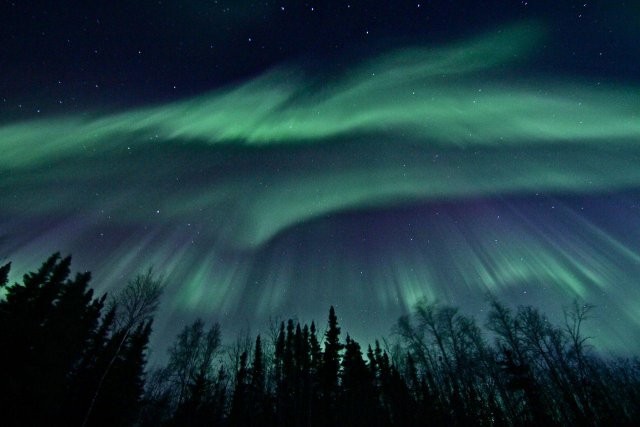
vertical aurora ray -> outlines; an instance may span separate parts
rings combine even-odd
[[[623,349],[630,342],[640,342],[640,217],[637,200],[640,193],[640,102],[637,84],[604,85],[506,73],[514,58],[522,64],[543,34],[534,26],[517,26],[445,49],[412,48],[393,51],[355,66],[341,77],[308,77],[294,69],[278,69],[248,82],[181,102],[104,115],[58,117],[0,125],[0,236],[4,237],[2,249],[20,273],[34,266],[56,249],[73,253],[77,265],[94,271],[97,285],[103,290],[123,284],[133,274],[151,265],[166,275],[169,284],[159,327],[171,335],[186,316],[222,316],[227,325],[263,324],[273,313],[295,314],[322,319],[327,306],[334,303],[354,336],[386,332],[397,315],[423,297],[443,299],[479,314],[487,290],[514,302],[536,304],[551,313],[576,296],[602,307],[600,340],[611,348]],[[610,207],[604,215],[597,206]]]

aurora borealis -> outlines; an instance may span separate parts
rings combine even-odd
[[[591,333],[609,348],[637,350],[640,336],[640,79],[640,51],[606,52],[627,66],[571,67],[552,58],[580,49],[566,45],[554,16],[540,12],[527,17],[521,4],[500,18],[476,29],[454,27],[431,40],[428,29],[395,41],[389,28],[373,50],[312,68],[303,55],[277,56],[266,66],[258,62],[248,73],[167,99],[84,106],[22,116],[7,113],[0,125],[0,255],[13,261],[15,272],[25,272],[56,250],[73,254],[75,268],[91,270],[101,292],[123,284],[127,278],[149,266],[165,274],[167,286],[157,330],[170,335],[195,316],[214,317],[225,328],[261,328],[273,315],[323,319],[327,306],[334,304],[351,334],[368,339],[387,332],[397,316],[423,296],[449,302],[480,315],[487,290],[513,304],[535,304],[551,314],[576,297],[599,306]],[[243,29],[256,23],[254,12],[244,21],[237,14],[230,22]],[[598,23],[618,14],[598,9]],[[628,38],[635,30],[621,27],[621,37]],[[26,96],[16,89],[3,99]]]

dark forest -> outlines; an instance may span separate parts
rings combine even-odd
[[[198,320],[186,326],[171,345],[164,366],[148,366],[148,344],[162,292],[162,279],[151,271],[138,275],[114,295],[95,296],[88,272],[71,276],[71,258],[55,254],[17,283],[9,284],[10,263],[0,268],[0,342],[3,373],[0,383],[0,414],[3,426],[439,426],[633,425],[640,416],[640,360],[601,354],[581,331],[595,307],[577,301],[564,311],[564,324],[554,325],[537,307],[523,306],[513,309],[488,295],[491,309],[481,323],[463,314],[454,307],[426,301],[418,302],[411,314],[398,319],[393,335],[364,347],[344,333],[333,306],[329,310],[327,325],[301,324],[293,320],[271,324],[268,335],[238,337],[233,344],[223,344],[219,325]]]

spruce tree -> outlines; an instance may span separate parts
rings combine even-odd
[[[236,372],[233,395],[232,400],[229,421],[230,426],[235,427],[247,426],[249,417],[248,409],[248,377],[247,360],[248,356],[246,351],[240,355],[238,370]]]
[[[371,379],[370,371],[363,359],[361,349],[358,343],[347,336],[344,355],[342,361],[340,407],[340,412],[342,415],[342,424],[350,426],[377,426],[381,420],[378,412],[376,394]]]
[[[261,338],[259,334],[256,338],[253,355],[253,359],[250,370],[251,379],[249,389],[249,419],[251,425],[267,425],[270,417],[268,406],[268,400],[266,396],[265,383],[265,375],[264,360],[262,348]]]
[[[10,271],[11,265],[11,263],[8,263],[1,267],[0,268],[0,288],[5,287],[8,282],[9,278],[8,277]]]
[[[324,350],[320,372],[320,382],[322,407],[321,408],[322,414],[328,424],[336,423],[336,415],[335,411],[338,388],[338,382],[340,366],[340,352],[342,349],[342,345],[339,340],[340,330],[334,308],[332,305],[329,312],[328,327],[325,335]]]
[[[251,368],[251,387],[253,391],[256,396],[262,396],[265,390],[265,378],[264,363],[262,350],[261,338],[259,334],[256,338],[254,351],[253,360]]]
[[[62,410],[68,400],[72,370],[80,361],[84,350],[97,324],[104,300],[94,298],[92,290],[88,288],[90,273],[77,274],[74,279],[69,280],[71,257],[61,258],[59,254],[54,254],[35,272],[25,274],[21,283],[6,286],[4,296],[0,301],[0,345],[3,349],[0,356],[0,362],[4,368],[4,379],[0,383],[0,395],[11,396],[11,403],[3,399],[0,410],[6,420],[4,425],[45,425],[65,417]],[[6,264],[0,271],[0,282],[5,283],[9,268]]]

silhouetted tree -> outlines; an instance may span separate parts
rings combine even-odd
[[[328,326],[325,333],[324,350],[319,372],[319,378],[321,397],[321,414],[329,424],[336,422],[335,417],[335,403],[338,390],[338,384],[340,365],[340,353],[343,347],[339,340],[340,330],[334,308],[332,305],[329,311]]]
[[[120,349],[116,358],[113,362],[111,358],[102,358],[102,363],[98,363],[94,372],[94,378],[98,378],[107,364],[111,363],[110,372],[103,382],[100,393],[94,405],[88,425],[105,427],[114,425],[125,426],[135,424],[141,404],[141,400],[144,392],[146,356],[146,352],[151,329],[151,321],[140,323],[127,337],[124,344],[120,345],[123,332],[119,331],[112,336],[111,341],[107,346],[107,354],[115,354],[118,348]]]
[[[341,415],[340,424],[348,426],[374,426],[381,425],[381,413],[379,412],[377,395],[374,386],[372,373],[367,366],[362,356],[360,345],[347,335],[344,354],[342,359],[340,404],[339,411]]]
[[[248,356],[246,351],[241,354],[238,368],[235,375],[235,379],[229,419],[229,423],[231,426],[238,427],[248,425],[250,419],[249,412],[250,408],[249,401],[249,374],[247,364],[247,360]]]
[[[248,410],[249,424],[257,426],[260,425],[269,425],[271,420],[271,411],[269,407],[269,401],[266,388],[264,358],[263,354],[261,337],[258,335],[255,342],[253,354],[253,359],[250,370],[250,377],[251,377],[248,396],[249,396],[249,406]]]
[[[113,299],[110,303],[115,314],[114,319],[114,331],[111,338],[113,344],[110,348],[111,356],[107,363],[103,367],[94,389],[82,423],[83,427],[89,425],[94,410],[106,381],[112,370],[121,357],[121,353],[127,350],[127,345],[130,341],[135,340],[134,332],[146,329],[150,330],[153,316],[158,306],[160,297],[163,289],[162,278],[156,278],[150,268],[146,273],[138,275],[125,286]],[[137,407],[138,402],[130,404]],[[99,419],[95,416],[94,420]]]
[[[223,370],[216,373],[216,355],[221,344],[219,324],[214,324],[205,331],[205,324],[200,318],[184,327],[169,351],[169,361],[162,374],[164,380],[162,385],[173,415],[171,422],[172,426],[204,425],[212,419],[218,418],[222,419],[222,409],[220,405],[224,406],[226,385],[224,384],[226,375]]]
[[[8,283],[9,277],[8,278],[11,266],[11,263],[8,263],[1,267],[0,268],[0,289],[4,287]]]
[[[533,426],[541,425],[634,426],[640,416],[640,360],[600,357],[590,346],[581,329],[592,308],[576,302],[564,312],[564,324],[558,327],[533,306],[519,307],[513,310],[491,297],[486,327],[493,335],[494,345],[489,344],[474,319],[463,315],[455,308],[421,300],[410,314],[400,318],[396,327],[398,342],[369,345],[364,359],[360,345],[348,335],[343,345],[340,341],[341,328],[331,306],[322,349],[314,322],[309,327],[290,320],[276,327],[272,345],[265,347],[259,334],[253,347],[247,336],[238,338],[224,359],[219,358],[220,332],[217,323],[206,329],[202,319],[185,326],[170,348],[168,363],[146,375],[147,348],[161,288],[150,272],[137,278],[105,305],[105,297],[94,299],[87,272],[70,279],[70,259],[54,254],[37,271],[24,275],[22,282],[8,285],[9,264],[0,267],[0,361],[4,369],[0,381],[0,392],[11,399],[0,399],[2,426],[56,425],[201,427],[208,426],[368,426],[375,427],[440,425]]]
[[[35,272],[25,274],[21,283],[5,286],[5,294],[0,304],[0,363],[3,368],[3,379],[0,383],[0,395],[11,398],[2,400],[0,412],[6,421],[3,425],[45,425],[63,416],[62,412],[69,390],[69,373],[81,359],[83,351],[96,327],[105,298],[95,299],[92,290],[88,288],[90,273],[80,273],[69,280],[71,257],[61,258],[59,254],[54,254]],[[5,265],[0,271],[0,282],[6,283],[10,265]]]

